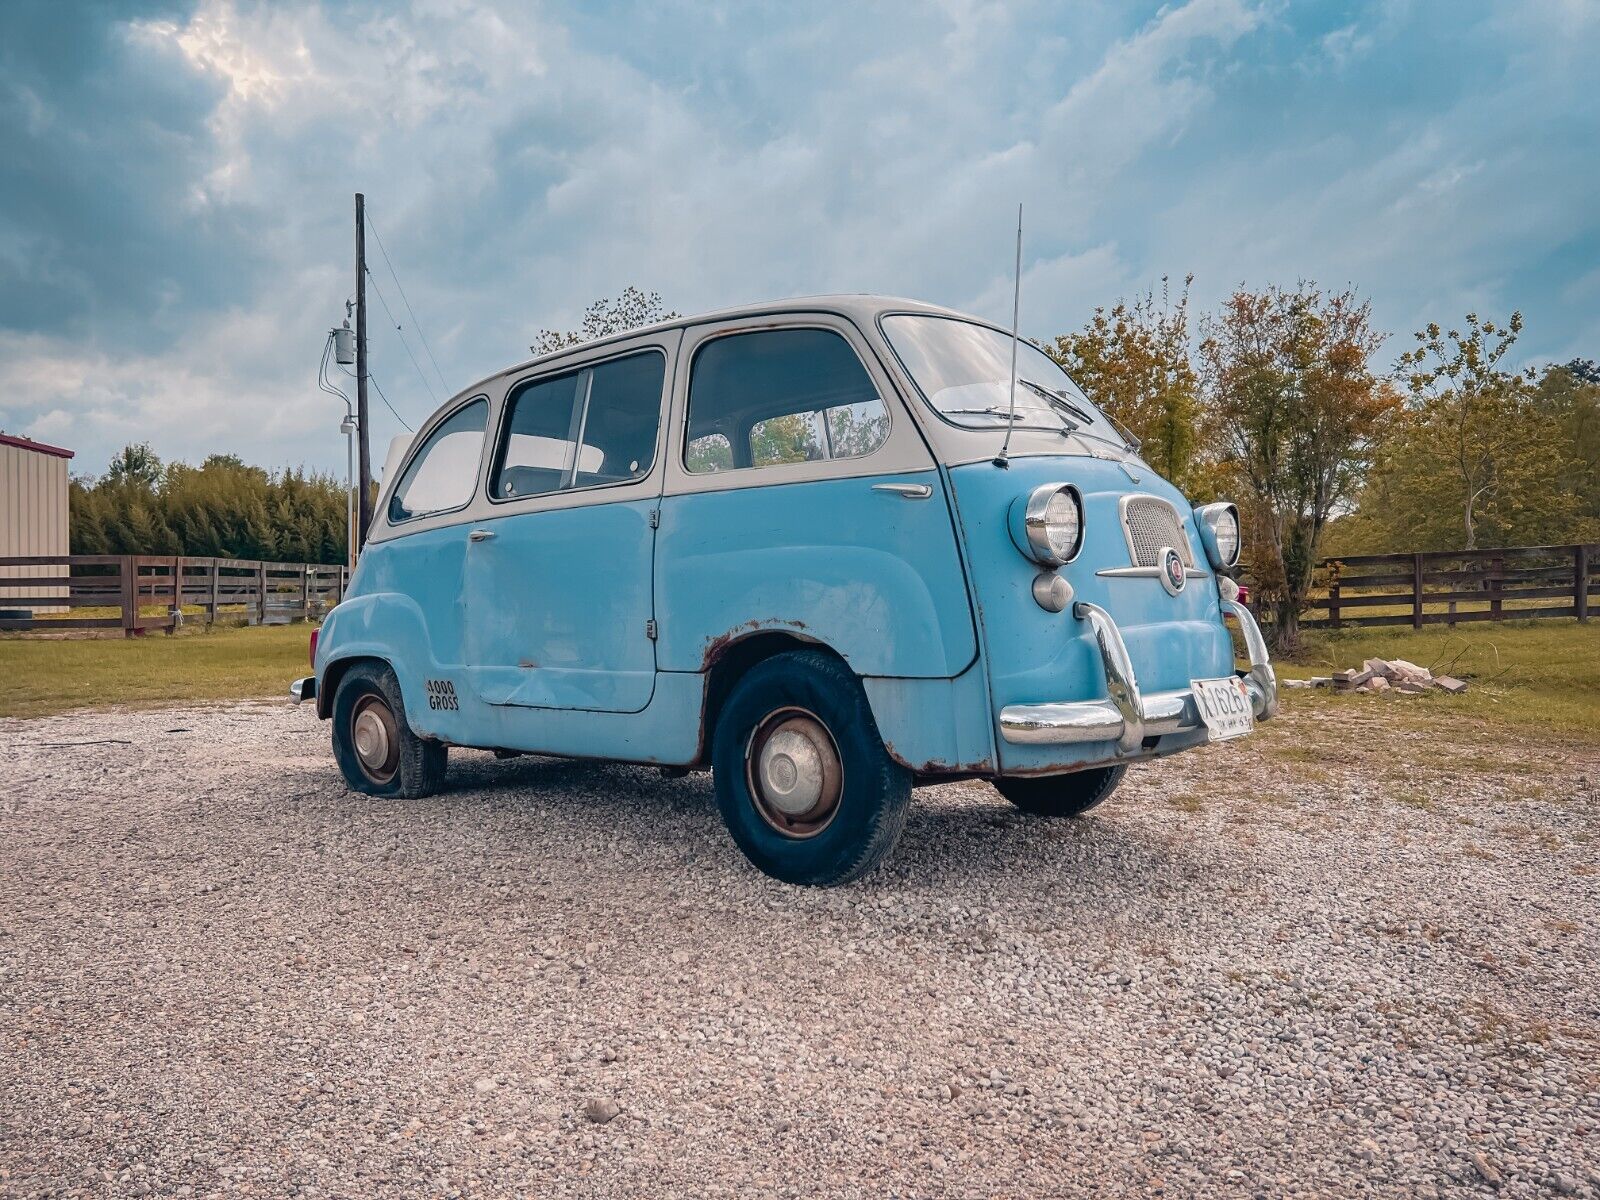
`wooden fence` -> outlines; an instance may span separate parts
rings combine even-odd
[[[1600,543],[1562,546],[1491,548],[1482,550],[1351,556],[1320,561],[1318,571],[1325,584],[1308,604],[1300,624],[1315,627],[1446,624],[1556,617],[1587,619],[1592,601],[1600,600]]]
[[[171,632],[185,623],[277,624],[318,618],[344,596],[349,571],[341,565],[290,563],[180,556],[122,555],[0,556],[0,630],[101,631],[119,629],[128,637],[156,629]]]

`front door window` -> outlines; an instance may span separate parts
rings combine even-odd
[[[652,468],[660,418],[666,359],[658,352],[650,351],[604,362],[559,376],[523,384],[508,397],[505,431],[491,483],[491,496],[503,500],[573,489],[631,482],[643,479]]]
[[[707,341],[695,355],[689,393],[685,469],[696,474],[861,456],[876,450],[888,436],[889,416],[872,380],[845,338],[826,329],[785,329],[732,334]]]

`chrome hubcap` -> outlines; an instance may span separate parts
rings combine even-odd
[[[384,783],[393,778],[398,764],[398,739],[393,716],[385,703],[377,696],[367,695],[358,702],[351,717],[351,741],[362,771],[375,782]]]
[[[753,733],[747,754],[747,774],[751,795],[762,818],[775,829],[789,837],[806,838],[821,832],[836,815],[842,790],[842,767],[836,745],[825,726],[811,713],[793,708],[776,711],[763,720]]]

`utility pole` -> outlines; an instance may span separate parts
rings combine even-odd
[[[357,428],[359,443],[358,547],[365,546],[372,520],[371,473],[368,391],[366,302],[365,295],[365,243],[364,194],[356,193],[355,198],[356,249],[356,365],[357,387]]]

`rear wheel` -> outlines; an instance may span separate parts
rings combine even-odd
[[[993,780],[995,788],[1018,809],[1031,814],[1052,817],[1075,817],[1087,812],[1107,799],[1119,784],[1127,770],[1125,764],[1081,771],[1069,774],[1028,778],[1004,777]]]
[[[335,695],[332,717],[333,752],[348,785],[353,789],[374,796],[416,798],[432,794],[442,785],[447,765],[447,748],[440,743],[420,738],[409,727],[397,678],[386,665],[362,663],[351,668],[342,678]]]
[[[719,715],[713,741],[714,790],[728,829],[746,856],[763,872],[790,883],[820,885],[843,884],[867,874],[892,850],[903,828],[911,792],[911,774],[887,755],[859,681],[844,663],[820,651],[795,651],[758,663],[735,685]]]

